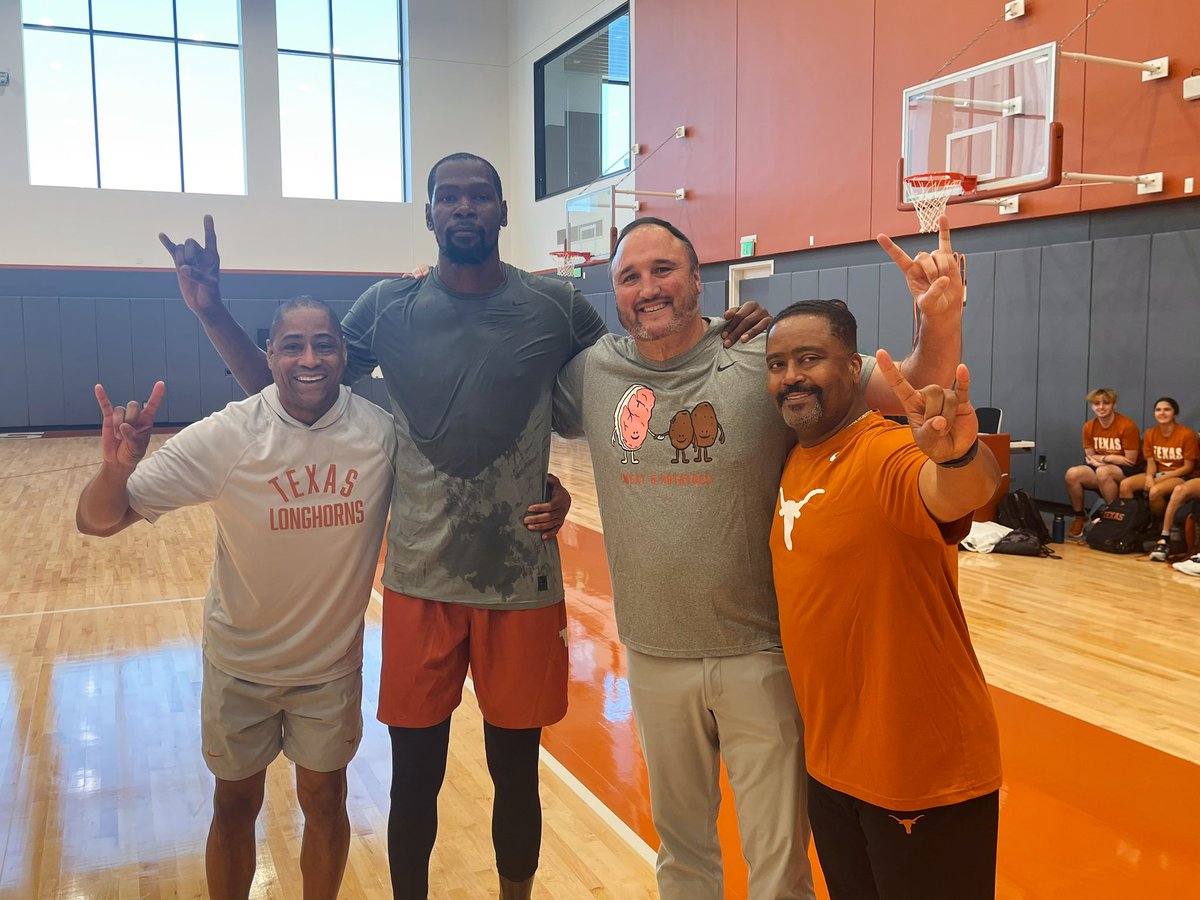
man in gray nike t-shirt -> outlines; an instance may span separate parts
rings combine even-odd
[[[648,769],[653,821],[661,840],[657,879],[663,900],[716,900],[724,895],[715,823],[719,801],[718,754],[725,760],[733,790],[751,897],[806,898],[814,896],[808,863],[803,730],[782,653],[768,542],[783,462],[794,440],[767,392],[763,337],[724,347],[720,322],[700,317],[698,260],[689,240],[667,221],[640,217],[622,231],[611,264],[619,318],[631,337],[607,335],[571,361],[560,375],[554,410],[555,429],[565,435],[587,433],[611,574],[619,637],[626,646],[630,694]],[[925,312],[918,346],[903,366],[915,383],[951,383],[961,348],[961,282],[931,285],[920,255],[916,261],[882,238]],[[863,359],[863,382],[871,402],[888,410],[898,405],[884,379],[873,377],[874,357]]]

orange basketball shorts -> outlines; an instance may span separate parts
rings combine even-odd
[[[416,598],[385,589],[382,642],[382,663],[378,720],[392,727],[427,728],[446,720],[461,701],[463,684],[469,667],[484,720],[497,727],[515,729],[542,727],[559,721],[566,713],[568,661],[565,602],[537,609],[502,610]]]

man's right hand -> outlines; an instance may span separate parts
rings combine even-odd
[[[145,456],[157,411],[165,393],[165,382],[157,381],[154,386],[150,396],[144,406],[133,400],[124,406],[113,407],[102,384],[95,385],[95,395],[103,415],[102,432],[102,444],[103,458],[106,465],[118,467],[131,472]]]
[[[195,239],[189,238],[181,244],[175,244],[164,232],[158,235],[160,241],[171,256],[176,269],[178,281],[183,298],[188,308],[199,316],[221,305],[219,286],[220,263],[213,219],[210,214],[203,217],[204,239],[203,248]]]

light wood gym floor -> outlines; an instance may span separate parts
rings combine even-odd
[[[203,897],[203,847],[210,810],[211,779],[198,752],[199,639],[213,528],[207,510],[185,510],[105,541],[78,536],[72,523],[75,500],[99,456],[95,437],[0,441],[0,869],[0,898]],[[998,897],[1009,898],[1186,897],[1200,884],[1200,845],[1193,817],[1200,797],[1200,582],[1141,557],[1113,557],[1068,544],[1061,561],[961,554],[962,599],[1000,717],[1006,778],[1002,801]],[[585,444],[555,441],[552,466],[574,493],[575,505],[561,541],[570,612],[571,708],[565,721],[546,732],[543,783],[545,830],[537,896],[547,898],[656,897],[647,844],[653,844],[641,759],[633,733],[621,653],[611,615],[599,522]],[[480,717],[468,691],[456,720],[432,871],[433,897],[478,898],[496,894],[490,842],[490,786],[483,761]],[[390,760],[386,732],[372,717],[378,682],[379,606],[373,602],[368,618],[364,742],[350,770],[350,813],[354,835],[343,898],[388,898],[385,840]],[[255,897],[299,898],[299,816],[283,760],[272,766],[262,818]],[[730,897],[745,897],[745,880],[728,802],[721,815]],[[573,786],[580,783],[609,809],[596,812]]]

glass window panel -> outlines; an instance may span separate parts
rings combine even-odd
[[[174,47],[173,43],[125,38],[96,36],[94,41],[101,188],[111,188],[174,191],[181,191]]]
[[[333,30],[334,52],[339,54],[373,57],[383,59],[399,59],[399,28],[398,5],[395,0],[333,0]]]
[[[241,71],[239,52],[234,49],[180,45],[179,52],[184,174],[184,187],[187,192],[246,194]]]
[[[174,37],[174,26],[172,0],[92,0],[93,29],[99,30]]]
[[[182,39],[201,40],[228,43],[240,43],[240,32],[237,0],[176,0],[176,9],[178,36]]]
[[[24,34],[25,92],[30,184],[96,188],[95,139],[89,38],[85,35],[27,30]]]
[[[276,0],[277,45],[280,50],[289,50],[330,53],[330,28],[328,0]]]
[[[535,89],[542,116],[539,127],[537,155],[537,198],[585,185],[601,176],[629,169],[630,122],[629,75],[629,17],[627,12],[593,33],[585,34],[553,56],[535,63]]]
[[[604,174],[610,174],[628,169],[630,164],[629,153],[631,144],[629,99],[630,89],[628,83],[609,83],[602,86],[602,101],[601,114],[604,125],[601,135],[602,146],[601,161],[605,167]]]
[[[27,24],[64,27],[89,28],[88,7],[88,0],[25,0],[22,4],[22,21]]]
[[[333,129],[329,59],[293,56],[279,54],[279,76],[282,188],[283,195],[289,197],[334,198]]]
[[[400,108],[400,70],[398,64],[340,60],[335,62],[338,189],[338,199],[403,201],[403,153]]]

